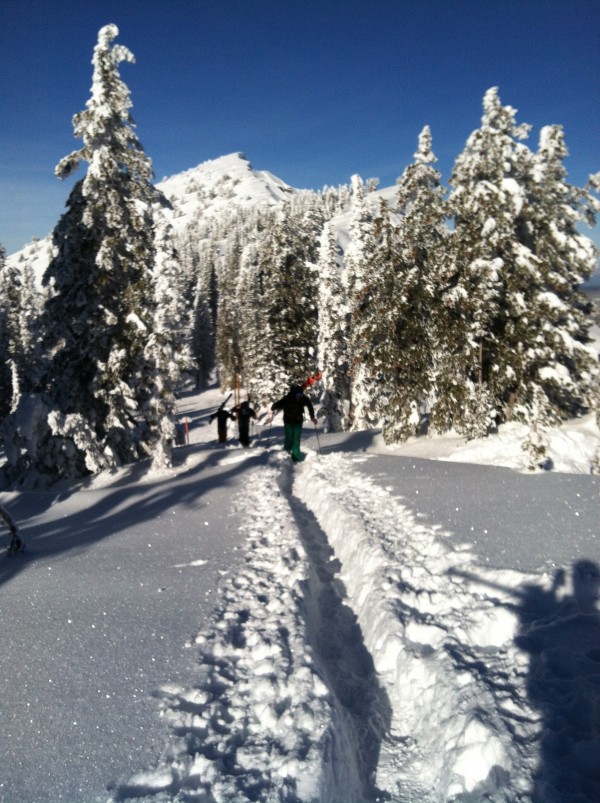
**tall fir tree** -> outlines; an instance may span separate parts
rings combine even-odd
[[[320,240],[320,248],[318,260],[318,337],[317,360],[322,373],[322,396],[319,414],[323,419],[325,430],[335,432],[349,430],[349,399],[350,395],[348,369],[348,312],[343,283],[341,267],[338,263],[337,256],[338,249],[335,235],[330,224],[326,222]]]
[[[11,353],[15,371],[18,378],[19,393],[28,393],[33,389],[39,375],[41,363],[41,357],[39,343],[41,335],[40,326],[40,319],[45,297],[35,285],[33,268],[28,260],[16,268],[20,274],[18,283],[19,287],[16,304],[12,309],[11,320]],[[13,404],[18,400],[14,397]]]
[[[6,287],[5,250],[0,243],[0,278],[5,289],[0,306],[0,424],[8,414],[11,408],[12,386],[12,380],[10,360],[10,345],[9,306],[6,297]]]
[[[50,291],[43,315],[45,365],[35,391],[36,401],[27,401],[21,423],[18,409],[11,427],[15,435],[20,428],[38,432],[35,439],[30,438],[26,460],[31,468],[52,477],[77,476],[136,459],[140,454],[135,430],[144,405],[152,395],[151,378],[146,366],[146,341],[152,329],[154,297],[151,279],[155,258],[153,203],[160,196],[151,184],[152,166],[137,138],[130,112],[130,93],[119,74],[119,63],[135,61],[127,47],[112,44],[119,32],[115,24],[101,28],[94,51],[92,93],[84,111],[74,116],[74,134],[83,141],[83,147],[61,160],[55,171],[60,178],[70,175],[83,160],[88,163],[87,175],[74,186],[67,203],[67,209],[54,231],[56,253],[43,278]],[[23,462],[18,448],[11,451],[12,461]]]
[[[242,370],[239,336],[239,311],[236,291],[241,262],[242,248],[239,232],[235,231],[225,246],[225,250],[217,276],[217,313],[216,336],[216,357],[219,375],[219,383],[222,390],[234,389],[238,385]]]
[[[368,364],[373,341],[372,296],[373,288],[377,283],[375,256],[377,248],[373,213],[365,198],[364,184],[360,176],[354,175],[351,180],[352,202],[352,216],[350,226],[350,243],[345,253],[345,268],[344,275],[349,317],[348,344],[349,348],[349,373],[351,380],[350,405],[349,415],[352,430],[360,430],[373,427],[376,422],[375,382]]]
[[[505,392],[506,381],[512,370],[503,360],[507,313],[506,281],[516,264],[522,262],[523,256],[518,235],[531,152],[518,141],[528,136],[529,126],[517,125],[515,109],[502,105],[495,87],[484,96],[482,126],[469,137],[464,151],[456,160],[450,183],[453,189],[448,202],[454,225],[444,256],[440,278],[443,283],[441,297],[443,314],[436,316],[435,336],[440,346],[435,381],[436,398],[431,414],[433,426],[443,431],[452,427],[469,437],[483,436],[494,426],[499,404]]]
[[[196,385],[198,389],[208,387],[215,365],[214,324],[210,307],[210,296],[201,277],[197,281],[194,297],[193,320],[190,341],[190,350],[196,376]]]
[[[536,262],[536,282],[530,275],[526,288],[529,323],[534,337],[523,364],[517,396],[519,408],[531,406],[537,387],[543,396],[548,423],[554,424],[580,413],[590,405],[593,376],[596,369],[588,348],[592,306],[581,290],[581,286],[592,274],[597,262],[598,252],[591,240],[578,230],[578,224],[584,220],[593,225],[599,205],[589,188],[579,189],[568,184],[564,160],[568,154],[561,126],[547,126],[541,130],[539,147],[532,164],[532,172],[528,189],[526,224],[523,228],[523,243],[534,255]]]
[[[503,398],[505,415],[526,424],[529,430],[522,447],[530,455],[530,468],[546,464],[548,429],[565,419],[586,411],[593,402],[593,388],[598,367],[588,349],[591,306],[581,291],[581,285],[593,273],[598,253],[590,239],[577,229],[582,220],[593,226],[600,205],[592,193],[593,182],[584,189],[575,188],[568,183],[564,161],[568,153],[562,128],[558,126],[546,126],[541,130],[538,150],[532,160],[519,231],[521,247],[520,258],[509,278],[507,290],[508,323],[504,340],[511,377]]]
[[[376,284],[374,298],[376,335],[369,359],[375,371],[381,375],[383,387],[383,403],[381,407],[384,440],[388,443],[401,441],[417,433],[432,390],[437,345],[433,336],[433,319],[439,299],[437,269],[446,238],[444,195],[440,173],[433,166],[437,158],[433,155],[430,129],[426,126],[420,134],[414,163],[408,166],[398,181],[396,211],[400,217],[396,230],[387,236],[393,240],[388,247],[381,281]]]
[[[161,216],[157,214],[156,235],[156,254],[152,284],[154,295],[152,328],[146,340],[144,351],[144,384],[150,391],[141,408],[145,424],[144,435],[139,442],[152,458],[153,467],[159,469],[170,468],[172,464],[172,449],[176,433],[176,393],[183,371],[189,369],[191,360],[189,349],[188,313],[180,291],[180,267],[170,227]]]
[[[10,343],[8,320],[5,307],[0,305],[0,423],[4,420],[11,410],[13,391],[13,383],[11,365],[11,360],[9,355]]]
[[[261,259],[262,295],[269,340],[264,344],[270,355],[268,361],[273,367],[271,378],[279,393],[282,387],[304,379],[312,373],[315,367],[317,336],[317,315],[316,290],[314,277],[317,254],[317,239],[322,223],[313,216],[313,211],[291,215],[286,208],[279,212],[268,242],[268,247]]]
[[[267,405],[277,391],[277,383],[275,379],[277,355],[271,351],[272,339],[269,327],[268,308],[264,298],[264,275],[263,271],[265,264],[260,244],[252,237],[243,250],[237,293],[240,315],[240,346],[242,358],[243,386],[256,404]]]

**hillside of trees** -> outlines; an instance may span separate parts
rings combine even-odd
[[[49,242],[36,243],[10,259],[0,252],[0,433],[5,451],[4,482],[33,485],[82,476],[151,456],[155,465],[169,466],[174,435],[176,390],[188,374],[202,387],[216,374],[223,391],[242,387],[258,405],[267,405],[291,383],[321,368],[320,415],[328,432],[381,427],[387,444],[428,432],[456,431],[468,438],[487,436],[508,420],[527,424],[525,447],[533,468],[544,461],[546,431],[564,420],[600,408],[597,363],[589,344],[592,306],[581,289],[596,267],[598,252],[579,224],[594,225],[599,209],[600,173],[583,188],[570,185],[564,163],[568,153],[561,126],[544,126],[534,150],[527,143],[531,127],[517,122],[515,109],[502,104],[497,87],[486,91],[480,127],[470,135],[445,185],[436,163],[431,132],[426,125],[416,139],[416,153],[393,187],[379,191],[376,180],[353,176],[348,185],[316,192],[293,190],[269,175],[256,173],[243,158],[226,158],[227,167],[209,174],[192,170],[179,182],[153,183],[151,158],[141,148],[130,113],[131,99],[118,66],[134,59],[126,47],[113,43],[119,31],[110,24],[98,33],[91,98],[72,122],[83,147],[60,161],[56,175],[64,178],[85,161],[86,173],[75,185]]]

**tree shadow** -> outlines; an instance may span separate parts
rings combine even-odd
[[[531,779],[531,794],[526,797],[534,803],[596,803],[600,797],[600,568],[591,560],[581,559],[573,564],[570,579],[565,569],[558,569],[549,588],[536,583],[512,588],[456,568],[450,570],[451,574],[511,595],[517,601],[507,605],[518,616],[519,628],[514,640],[517,647],[528,655],[528,668],[523,689],[530,705],[540,715],[537,737],[537,764]],[[481,661],[482,677],[487,676],[487,666]],[[520,734],[516,731],[513,738],[520,740]]]
[[[195,507],[205,494],[216,488],[225,488],[234,483],[241,469],[241,461],[228,462],[239,452],[228,449],[223,450],[209,446],[196,446],[193,451],[205,453],[205,459],[180,471],[176,475],[154,479],[148,474],[144,481],[140,481],[149,465],[135,464],[132,471],[109,487],[87,490],[84,484],[44,492],[38,491],[17,492],[8,506],[26,544],[26,550],[13,558],[0,560],[0,585],[24,570],[42,556],[46,559],[54,558],[74,550],[83,550],[98,541],[112,537],[130,527],[157,520],[175,505]],[[91,504],[77,503],[76,509],[50,521],[35,521],[45,516],[50,508],[60,503],[67,512],[70,498],[82,493],[86,494]],[[267,455],[259,450],[255,452],[244,452],[243,466],[262,464],[267,461]]]
[[[572,594],[562,597],[558,591],[567,581],[565,570],[557,571],[551,589],[529,584],[522,591],[517,609],[520,625],[515,644],[529,655],[529,667],[526,685],[529,702],[541,715],[542,729],[539,745],[539,763],[535,774],[532,799],[537,803],[577,801],[600,801],[600,615],[598,609],[600,594],[600,567],[590,560],[578,560],[572,567]]]
[[[315,433],[306,427],[306,439],[311,447],[323,454],[327,454],[342,451],[356,453],[366,452],[373,447],[374,441],[382,434],[380,429],[367,430],[354,432],[326,433],[326,438],[322,438],[322,443],[318,442]]]

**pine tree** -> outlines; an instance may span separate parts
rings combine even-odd
[[[203,279],[199,277],[194,294],[193,322],[190,343],[191,357],[195,367],[197,388],[204,388],[209,384],[215,365],[214,325],[210,308],[210,297],[204,286]]]
[[[10,361],[10,345],[9,310],[5,300],[5,292],[0,305],[0,423],[7,416],[11,408],[12,386],[12,381]],[[0,243],[0,278],[6,291],[5,250]]]
[[[349,316],[349,374],[351,378],[351,396],[349,416],[352,430],[360,430],[373,427],[376,422],[375,382],[368,364],[373,340],[371,294],[378,281],[375,253],[377,248],[373,213],[366,201],[363,180],[355,174],[352,178],[352,217],[350,225],[350,243],[345,253],[345,287]]]
[[[276,365],[277,355],[271,350],[272,340],[268,319],[268,307],[264,294],[263,253],[261,249],[265,245],[257,243],[256,236],[260,234],[256,231],[243,250],[237,293],[237,301],[239,308],[240,344],[242,363],[243,386],[256,404],[260,405],[267,404],[278,391],[276,376]]]
[[[429,128],[425,127],[421,133],[414,163],[408,166],[399,179],[396,210],[401,216],[396,230],[390,234],[394,241],[389,247],[382,278],[375,287],[376,337],[369,361],[382,377],[384,392],[382,414],[384,418],[383,435],[387,443],[397,442],[417,433],[432,390],[436,347],[433,322],[439,297],[438,291],[437,268],[446,239],[444,196],[440,173],[432,166],[435,162]]]
[[[286,386],[291,383],[301,381],[312,373],[315,367],[317,336],[317,309],[314,276],[317,253],[317,238],[322,223],[313,216],[312,210],[294,216],[283,209],[279,214],[268,241],[268,247],[261,260],[262,288],[262,300],[269,339],[265,344],[270,356],[267,362],[273,366],[275,372],[271,377],[276,387]]]
[[[472,133],[462,154],[457,158],[450,183],[453,188],[449,201],[449,209],[454,221],[454,230],[449,238],[440,275],[443,286],[441,296],[443,314],[436,317],[437,328],[435,333],[440,345],[435,384],[436,399],[431,415],[433,426],[443,431],[452,427],[469,437],[483,436],[493,427],[500,403],[506,394],[513,370],[506,358],[511,356],[505,347],[508,296],[506,290],[507,277],[524,258],[519,238],[527,173],[532,153],[517,141],[527,136],[530,127],[515,124],[516,110],[501,105],[496,87],[485,94],[481,128]]]
[[[567,173],[563,163],[568,154],[561,126],[547,126],[541,130],[539,147],[533,162],[527,202],[527,217],[522,242],[534,254],[536,262],[536,282],[530,277],[525,289],[530,320],[531,344],[524,361],[517,396],[517,405],[526,408],[543,395],[548,423],[554,424],[580,413],[589,407],[595,366],[588,350],[591,305],[579,288],[591,276],[596,264],[598,253],[591,240],[577,230],[577,226],[582,220],[594,224],[598,203],[588,188],[580,190],[567,183]]]
[[[337,261],[337,245],[335,235],[329,223],[326,223],[320,239],[320,249],[318,261],[318,339],[317,360],[323,375],[322,382],[323,391],[319,414],[324,420],[325,431],[346,431],[350,427],[349,411],[348,342],[347,344],[348,314],[343,285],[341,268]]]
[[[74,135],[83,140],[83,147],[63,159],[56,168],[58,177],[68,177],[83,160],[88,163],[87,175],[72,188],[66,211],[54,231],[56,254],[43,278],[50,291],[43,315],[45,365],[36,389],[36,400],[23,405],[38,417],[34,422],[29,415],[27,427],[39,433],[27,458],[34,468],[53,477],[79,476],[140,457],[135,430],[144,405],[152,395],[153,374],[146,366],[146,344],[153,325],[154,294],[151,281],[155,255],[152,203],[160,198],[151,183],[152,167],[134,132],[129,91],[119,75],[119,63],[135,61],[128,48],[112,44],[119,30],[110,24],[100,30],[92,62],[94,69],[91,96],[84,111],[74,116]],[[11,431],[17,433],[20,427],[17,410]],[[44,431],[44,409],[47,413],[47,425]]]
[[[15,407],[21,394],[30,392],[36,381],[40,368],[40,356],[38,346],[40,309],[43,297],[34,285],[33,269],[30,262],[24,260],[0,265],[0,280],[3,291],[3,301],[0,310],[2,317],[2,353],[4,362],[1,407],[4,411],[3,418],[7,415],[10,409]],[[2,253],[0,259],[4,260]]]
[[[40,328],[40,319],[45,297],[35,286],[33,269],[30,262],[26,262],[22,267],[21,282],[16,330],[13,337],[13,356],[15,363],[15,368],[18,374],[21,392],[30,392],[35,385],[41,366],[41,356],[39,352]]]
[[[176,390],[180,382],[182,372],[190,367],[190,356],[188,344],[187,311],[180,292],[178,255],[173,246],[172,232],[164,220],[159,218],[156,236],[156,258],[153,275],[154,305],[154,317],[151,331],[146,341],[144,352],[145,386],[151,389],[141,408],[145,425],[145,437],[139,441],[153,459],[153,467],[161,469],[172,467],[172,449],[176,433]]]
[[[216,338],[216,356],[219,374],[219,382],[222,390],[232,389],[238,386],[242,370],[239,336],[239,314],[236,290],[240,267],[242,248],[238,232],[234,232],[232,239],[226,245],[225,252],[217,277],[217,315]]]

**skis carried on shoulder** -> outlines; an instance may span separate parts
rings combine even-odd
[[[229,395],[222,403],[212,415],[215,416],[220,410],[224,408],[233,394],[233,392],[232,391]]]
[[[311,386],[322,378],[322,371],[318,370],[314,375],[308,377],[302,384],[302,390],[306,389]]]

